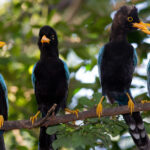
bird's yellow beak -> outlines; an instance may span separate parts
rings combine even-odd
[[[44,35],[41,40],[42,45],[44,43],[50,43],[50,39],[45,36],[47,35]]]
[[[137,23],[133,23],[133,27],[140,29],[141,31],[147,34],[150,34],[150,30],[147,28],[150,28],[150,24],[148,23],[141,22]]]
[[[4,46],[5,44],[6,46],[6,43],[1,41],[0,42],[0,48]]]

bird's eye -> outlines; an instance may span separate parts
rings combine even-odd
[[[132,22],[133,21],[133,17],[128,17],[128,22]]]

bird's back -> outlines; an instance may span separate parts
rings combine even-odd
[[[125,90],[129,89],[131,83],[134,70],[133,59],[133,54],[134,50],[132,46],[128,43],[126,42],[114,43],[116,42],[111,42],[107,44],[106,43],[105,47],[102,60],[101,67],[101,81],[104,94],[105,93],[107,93],[107,91],[113,91],[122,92]]]

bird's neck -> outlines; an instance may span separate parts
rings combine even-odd
[[[41,51],[40,59],[41,57],[41,59],[54,58],[58,58],[59,57],[58,48],[56,47],[52,47],[46,48],[48,47],[43,47]]]
[[[110,41],[112,42],[116,42],[125,41],[127,42],[127,33],[121,28],[112,26],[110,37]]]

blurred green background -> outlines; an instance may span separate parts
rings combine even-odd
[[[101,86],[98,79],[97,60],[97,55],[101,46],[109,40],[110,29],[113,16],[116,10],[121,6],[125,4],[130,5],[135,4],[139,11],[139,16],[143,21],[150,22],[150,1],[146,0],[74,0],[0,0],[0,40],[7,42],[7,46],[0,50],[0,71],[3,75],[6,81],[8,87],[9,105],[9,120],[16,120],[27,119],[37,111],[37,106],[31,82],[31,75],[33,66],[39,59],[40,53],[37,46],[37,43],[39,28],[46,24],[51,26],[57,31],[59,42],[59,47],[60,57],[67,62],[71,75],[68,99],[68,106],[72,109],[77,108],[81,111],[89,109],[97,104],[101,96]],[[109,117],[98,119],[87,119],[83,121],[77,121],[76,126],[62,125],[51,127],[48,132],[52,133],[56,132],[58,138],[53,144],[54,148],[58,148],[62,150],[121,150],[125,149],[130,150],[134,150],[135,148],[126,126],[120,115],[115,118]],[[129,33],[128,37],[129,41],[137,48],[138,57],[139,61],[135,73],[132,85],[132,93],[138,103],[142,99],[149,99],[147,95],[146,78],[146,67],[150,53],[148,54],[150,47],[150,37],[139,31]],[[15,130],[5,133],[5,141],[7,150],[38,150],[38,141],[39,129],[34,129],[32,130]],[[150,112],[144,112],[142,115],[144,119],[147,132],[150,134],[149,116]],[[114,107],[115,105],[106,104],[106,100],[104,103],[104,107]]]

